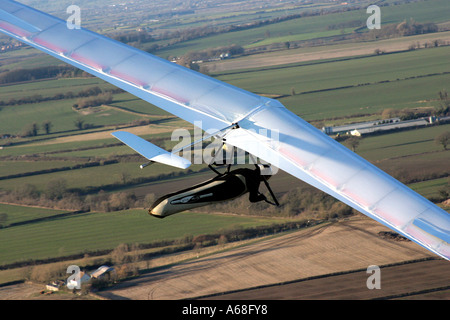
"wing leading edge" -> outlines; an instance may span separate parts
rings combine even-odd
[[[0,31],[115,85],[193,124],[201,120],[203,129],[212,133],[239,121],[239,129],[232,130],[226,135],[227,143],[234,145],[272,164],[327,193],[446,259],[450,261],[450,215],[435,205],[324,134],[288,110],[277,101],[262,97],[195,72],[87,30],[68,30],[66,22],[11,0],[1,0],[0,5]],[[268,130],[277,135],[268,135]]]

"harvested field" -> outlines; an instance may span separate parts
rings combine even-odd
[[[372,299],[397,299],[450,300],[450,276],[449,263],[444,260],[427,260],[395,265],[381,266],[380,271],[381,288],[370,290],[364,285],[370,275],[366,270],[345,272],[347,273],[321,276],[295,281],[289,283],[246,290],[232,293],[216,295],[202,298],[210,300],[239,300],[243,299],[250,300],[292,300],[303,299],[312,300],[349,299],[353,300]]]
[[[38,142],[33,144],[34,146],[43,145],[57,144],[73,142],[90,141],[100,140],[105,139],[112,139],[111,133],[118,130],[110,130],[104,131],[75,135],[60,137],[42,142]],[[159,125],[152,125],[151,127],[147,125],[147,126],[132,127],[126,128],[127,131],[136,135],[156,134],[173,131],[173,128],[167,126]]]
[[[372,55],[377,49],[385,53],[408,50],[412,43],[422,43],[438,39],[444,41],[450,41],[450,32],[443,32],[439,33],[398,38],[354,44],[353,43],[314,47],[302,48],[272,52],[246,56],[239,58],[207,63],[206,65],[212,72],[216,73],[239,69],[256,68],[318,60],[327,59],[332,59],[364,55]]]
[[[170,300],[196,298],[220,293],[264,286],[335,273],[342,273],[354,270],[364,270],[371,265],[380,266],[433,257],[428,251],[409,241],[397,241],[380,237],[378,233],[389,229],[365,217],[358,217],[347,221],[325,224],[273,238],[255,242],[249,245],[157,270],[121,284],[107,291],[100,292],[103,297],[111,299],[166,299]],[[366,274],[360,287],[366,288]],[[341,298],[338,293],[328,298]],[[449,279],[448,275],[442,275],[443,279]],[[297,298],[278,296],[278,298]],[[414,287],[407,290],[414,291]],[[322,291],[330,289],[325,287]]]

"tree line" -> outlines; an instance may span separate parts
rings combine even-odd
[[[87,77],[88,75],[87,73],[77,68],[70,66],[47,66],[45,67],[39,67],[27,69],[21,69],[3,72],[0,75],[0,84],[7,84],[21,82],[31,81],[43,79],[56,78],[54,77],[63,78],[67,78],[80,76]]]
[[[143,207],[146,199],[139,201],[133,193],[129,192],[119,192],[109,194],[103,191],[85,196],[81,195],[69,189],[67,180],[63,178],[57,178],[49,181],[43,190],[39,190],[34,184],[25,184],[18,187],[11,191],[0,194],[1,201],[8,203],[13,203],[27,205],[36,205],[44,207],[65,210],[109,212],[130,209],[130,208]]]
[[[379,39],[408,36],[424,34],[430,33],[434,33],[439,31],[439,27],[434,23],[420,23],[415,21],[412,19],[408,21],[404,20],[403,22],[396,24],[397,23],[383,25],[382,29],[373,29],[365,33],[355,34],[352,36],[359,38],[371,40],[374,39]]]
[[[109,104],[113,101],[113,97],[111,92],[102,92],[98,94],[97,95],[86,98],[78,99],[77,103],[74,104],[73,107],[76,110],[104,105]]]
[[[76,93],[69,91],[65,93],[58,93],[52,96],[47,96],[45,97],[39,94],[36,94],[19,98],[12,98],[6,101],[4,100],[0,100],[0,106],[12,106],[26,104],[37,103],[49,101],[71,99],[80,98],[79,103],[81,106],[89,97],[103,95],[109,95],[120,93],[124,92],[121,88],[101,90],[98,86],[93,86]]]
[[[226,25],[222,26],[212,25],[206,25],[198,27],[175,30],[176,31],[165,31],[157,35],[151,36],[149,32],[140,30],[123,33],[123,32],[109,35],[119,41],[142,48],[142,44],[154,42],[145,48],[149,52],[154,52],[179,43],[192,40],[225,33],[234,32],[252,29],[291,20],[307,17],[317,16],[336,13],[363,9],[362,6],[349,7],[326,9],[321,9],[301,12],[273,18],[251,21],[237,25]],[[155,42],[164,40],[164,43],[157,43]]]

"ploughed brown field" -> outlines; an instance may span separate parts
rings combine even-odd
[[[379,234],[390,230],[372,220],[364,217],[358,217],[347,221],[326,224],[260,241],[224,252],[211,255],[155,271],[123,283],[109,290],[101,292],[101,296],[112,299],[244,299],[354,299],[391,298],[418,298],[446,299],[450,298],[450,263],[440,259],[434,259],[433,255],[418,245],[409,241],[380,236]],[[372,264],[380,267],[381,290],[368,290],[366,283],[369,276],[366,269]]]

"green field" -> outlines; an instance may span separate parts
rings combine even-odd
[[[56,158],[60,152],[70,152],[72,157],[76,157],[72,152],[81,148],[96,148],[100,149],[111,143],[117,143],[117,141],[112,137],[108,139],[103,139],[84,141],[77,141],[69,142],[51,143],[58,138],[58,135],[51,135],[45,139],[46,136],[38,136],[38,138],[43,138],[46,140],[31,139],[28,141],[21,144],[10,146],[6,146],[0,151],[0,155],[9,157],[10,156],[29,155],[33,154],[52,153]],[[76,130],[71,134],[76,136]],[[80,135],[84,133],[78,132]]]
[[[361,155],[365,158],[375,161],[384,159],[395,158],[418,155],[429,154],[429,155],[423,157],[431,158],[439,155],[443,148],[434,142],[435,137],[442,133],[450,130],[450,124],[442,125],[429,127],[379,135],[375,136],[369,136],[363,139],[357,151]],[[444,156],[446,153],[448,158],[449,156],[447,152],[443,152]]]
[[[257,69],[252,69],[247,72],[237,71],[218,76],[219,79],[250,91],[267,94],[290,95],[292,87],[298,93],[324,90],[349,86],[363,85],[368,83],[373,84],[384,81],[394,81],[414,77],[450,72],[450,62],[448,58],[450,54],[450,47],[440,47],[426,50],[418,50],[385,55],[352,58],[339,60],[318,61],[293,64]],[[424,79],[424,83],[430,80]],[[270,77],[271,81],[267,81]]]
[[[353,21],[359,21],[361,26],[364,26],[368,16],[365,9],[308,17],[304,17],[241,31],[232,32],[186,41],[173,45],[166,49],[155,52],[161,57],[176,56],[180,56],[190,51],[199,51],[207,49],[235,44],[245,47],[250,47],[261,44],[282,43],[287,41],[306,40],[330,36],[334,33],[340,36],[342,27],[331,32],[326,29],[330,26]],[[421,2],[388,6],[382,8],[382,23],[386,24],[395,23],[399,23],[405,20],[413,19],[418,22],[432,22],[436,23],[448,21],[448,13],[450,10],[450,3],[445,0],[430,0]],[[352,29],[343,29],[344,33],[351,33]]]
[[[126,124],[145,118],[168,115],[168,113],[128,93],[113,94],[113,100],[109,107],[104,106],[76,112],[71,108],[80,98],[54,100],[18,105],[8,105],[0,108],[0,133],[19,134],[29,125],[35,122],[40,125],[47,120],[51,120],[52,124],[51,132],[63,132],[76,130],[74,120],[81,119],[87,124],[98,126]],[[30,97],[37,94],[44,98],[71,92],[77,94],[81,91],[94,87],[98,87],[102,90],[113,89],[114,87],[97,78],[76,78],[31,82],[31,83],[0,86],[0,100],[7,102],[18,97]],[[44,133],[42,127],[40,133]]]
[[[40,67],[44,67],[50,65],[58,65],[60,64],[59,60],[48,55],[41,53],[35,49],[30,47],[25,47],[20,50],[11,51],[4,53],[0,54],[0,72],[11,70],[20,69],[24,69]]]
[[[0,151],[0,157],[15,157],[23,155],[35,155],[48,157],[57,159],[62,157],[96,159],[107,159],[116,155],[131,154],[135,154],[132,150],[122,144],[107,132],[109,132],[120,129],[114,126],[107,126],[109,127],[82,131],[76,130],[68,130],[68,132],[62,132],[52,133],[48,135],[44,134],[40,134],[36,137],[18,139],[12,140],[18,144],[4,146]],[[159,126],[161,133],[149,134],[140,135],[145,139],[153,140],[153,142],[159,141],[163,148],[171,149],[178,140],[171,142],[171,134],[174,129],[182,127],[186,124],[178,119],[167,121],[162,121],[165,123]],[[84,135],[92,135],[95,137],[88,139],[83,139]],[[157,125],[149,124],[150,130]],[[76,136],[80,139],[71,139],[71,136]],[[65,138],[69,139],[66,143]],[[5,139],[7,142],[11,139]]]
[[[52,210],[44,208],[29,207],[19,206],[14,205],[0,204],[0,213],[7,213],[8,215],[7,221],[3,223],[3,227],[13,224],[21,223],[32,220],[52,217],[56,217],[61,214],[68,212],[66,211],[56,210]],[[0,250],[0,252],[6,252],[4,251]]]
[[[122,173],[127,173],[127,179],[141,178],[150,178],[155,177],[161,174],[167,174],[173,172],[180,172],[181,169],[174,169],[170,167],[159,164],[155,164],[152,169],[144,171],[139,168],[140,164],[145,163],[145,158],[140,162],[130,162],[113,164],[59,172],[5,180],[0,180],[0,188],[4,190],[13,190],[25,184],[34,184],[40,191],[44,191],[47,187],[48,183],[53,180],[66,179],[69,188],[82,189],[89,187],[101,187],[105,185],[115,184],[119,184],[123,182]],[[31,170],[34,168],[30,164],[26,169]]]
[[[442,178],[438,179],[435,179],[422,182],[415,183],[408,186],[412,189],[425,197],[431,197],[435,196],[437,192],[449,184],[448,178]]]
[[[280,101],[288,108],[308,121],[341,118],[360,115],[380,114],[383,110],[388,108],[399,109],[437,106],[438,92],[442,90],[450,91],[450,65],[447,60],[450,53],[450,46],[439,48],[404,52],[386,55],[365,57],[346,60],[330,60],[323,62],[310,63],[249,70],[241,74],[232,72],[218,77],[220,79],[235,85],[260,94],[281,95]],[[333,125],[329,120],[323,125]],[[294,88],[295,95],[291,95]]]
[[[28,83],[9,85],[0,86],[0,99],[4,101],[8,101],[13,98],[17,98],[19,96],[27,96],[40,95],[43,97],[52,97],[57,94],[71,92],[75,94],[92,87],[98,87],[103,90],[106,89],[111,89],[115,87],[98,78],[60,78],[62,79],[57,79],[38,81]]]
[[[443,89],[449,90],[448,84],[449,75],[444,75],[440,76],[435,76],[426,80],[422,79],[414,79],[389,83],[381,83],[372,85],[342,89],[320,93],[315,93],[304,95],[298,95],[281,99],[281,102],[287,107],[303,118],[308,121],[328,119],[332,119],[335,117],[345,117],[361,115],[381,114],[383,110],[390,108],[400,110],[406,108],[414,108],[435,106],[437,98],[438,92]],[[330,125],[329,121],[325,125]]]
[[[246,217],[240,216],[214,215],[194,213],[185,213],[162,220],[150,217],[145,210],[131,210],[109,213],[101,213],[91,212],[58,219],[57,213],[52,210],[38,210],[19,207],[12,210],[11,215],[25,215],[27,211],[30,217],[55,215],[56,219],[2,229],[0,233],[0,265],[14,262],[63,256],[84,252],[112,249],[122,243],[151,243],[156,241],[182,239],[188,235],[215,234],[223,230],[234,228],[246,228],[272,224],[287,221],[282,219]],[[0,210],[6,207],[0,206]]]
[[[366,115],[380,113],[387,108],[398,109],[437,106],[438,91],[443,90],[450,91],[450,47],[403,52],[394,54],[356,58],[342,61],[338,59],[323,62],[305,63],[283,66],[248,70],[242,73],[233,72],[218,76],[219,79],[250,91],[262,94],[279,95],[283,96],[280,100],[285,106],[308,121],[328,119],[361,114]],[[293,88],[296,95],[291,95]]]
[[[35,171],[46,170],[55,168],[70,167],[75,165],[78,163],[75,161],[2,161],[0,164],[0,178],[3,177],[22,173]]]
[[[134,96],[128,93],[123,93],[121,94],[117,94],[114,96],[114,100],[111,106],[119,108],[125,111],[130,111],[135,113],[139,116],[158,116],[171,115],[163,110],[150,104],[149,103]]]
[[[112,125],[126,124],[136,120],[140,119],[140,116],[134,115],[129,113],[102,107],[95,108],[93,113],[85,115],[80,114],[72,110],[72,106],[77,102],[77,99],[68,99],[64,100],[50,101],[18,106],[12,106],[4,107],[1,111],[2,116],[0,120],[2,133],[20,134],[28,124],[36,123],[40,125],[45,121],[49,120],[53,123],[52,132],[59,132],[72,131],[76,130],[74,123],[76,119],[81,118],[88,124],[95,126]]]

